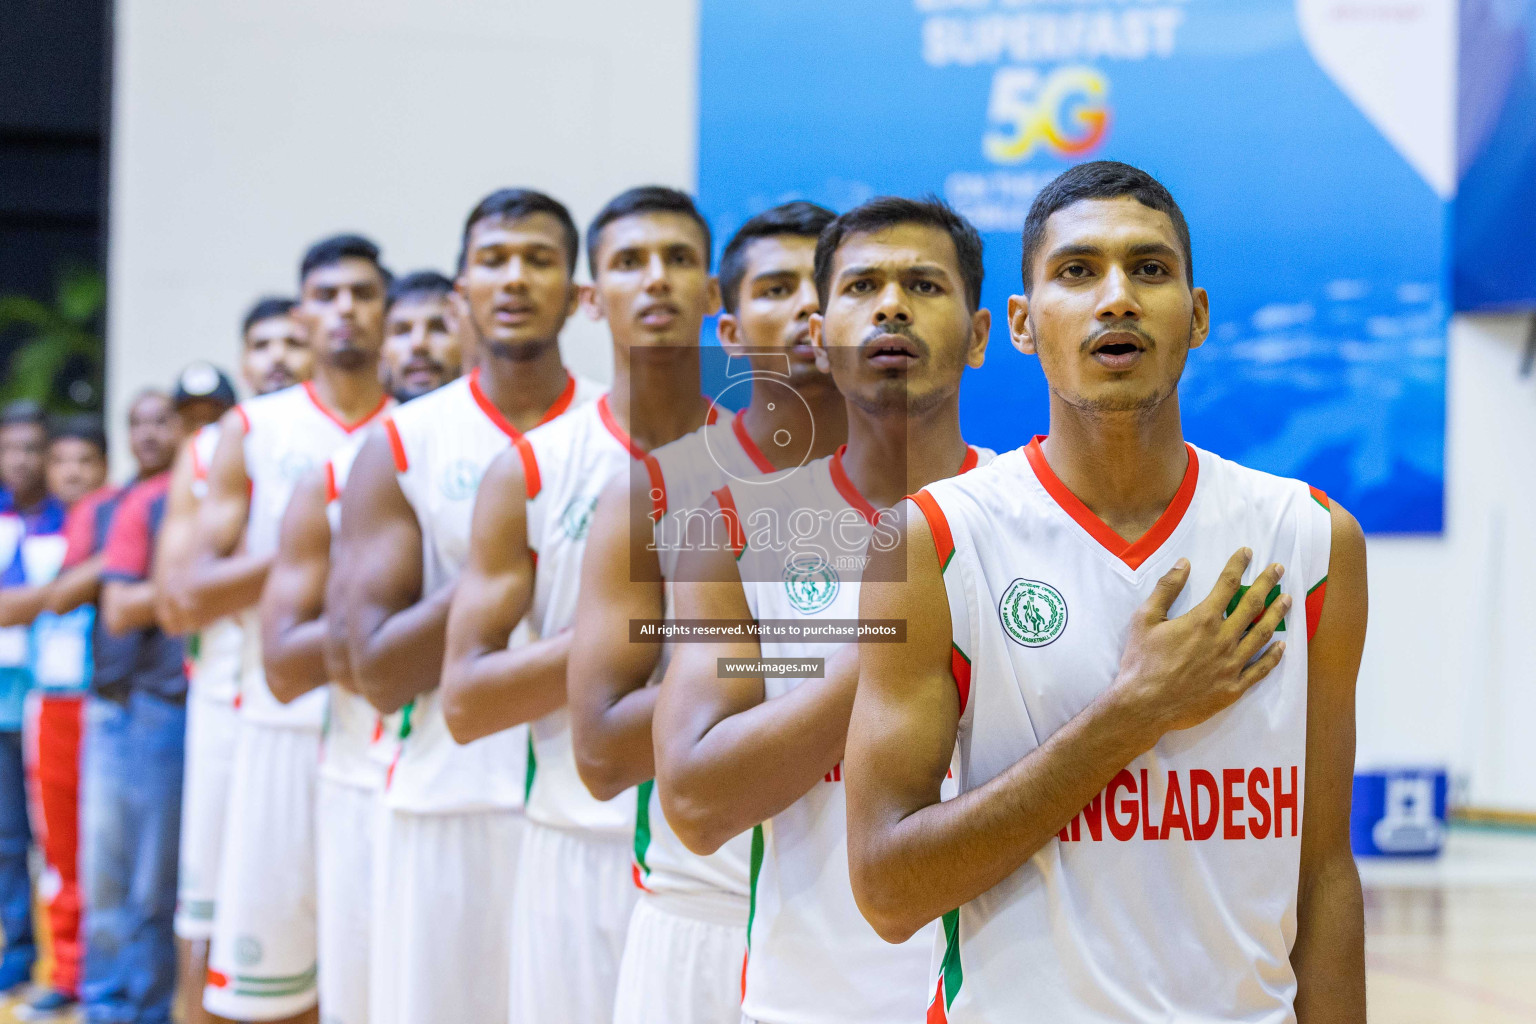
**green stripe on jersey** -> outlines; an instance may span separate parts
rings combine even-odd
[[[637,802],[634,841],[634,861],[643,876],[649,877],[650,872],[646,858],[651,839],[651,830],[649,814],[649,805],[654,786],[654,780],[648,780],[636,786]]]
[[[525,775],[524,798],[526,803],[530,798],[537,769],[537,758],[532,738],[532,732],[530,727],[528,734],[527,745],[527,763]]]
[[[757,888],[764,856],[765,842],[762,824],[758,824],[753,828],[750,858],[749,909],[747,925],[747,949],[750,954],[752,938],[752,927],[755,916]]]
[[[1240,585],[1226,609],[1224,616],[1229,616],[1234,613],[1245,594],[1252,588],[1248,585]],[[1265,597],[1264,605],[1265,610],[1282,594],[1281,584],[1276,584],[1272,590]],[[1283,618],[1275,631],[1285,631],[1287,627]]]
[[[941,968],[944,990],[946,1012],[950,1009],[963,983],[963,973],[961,961],[958,922],[958,909],[946,913],[942,918],[946,942],[946,946]]]

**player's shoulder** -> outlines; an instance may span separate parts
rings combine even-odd
[[[1219,504],[1228,508],[1243,507],[1269,511],[1315,508],[1330,512],[1331,502],[1323,491],[1299,479],[1270,473],[1221,456],[1190,444],[1191,450],[1198,459],[1198,487],[1216,499]]]
[[[386,415],[403,431],[413,431],[446,425],[445,415],[450,415],[462,405],[466,406],[473,401],[469,388],[469,378],[465,374],[436,389],[397,406]]]
[[[953,476],[930,483],[921,489],[942,502],[967,502],[979,505],[990,505],[1001,499],[1017,500],[1025,489],[1019,487],[1020,480],[1034,478],[1023,447],[999,453],[989,449],[971,446],[975,457],[972,465]]]
[[[307,384],[300,383],[275,391],[249,398],[234,407],[233,413],[241,422],[248,433],[270,422],[276,422],[292,417],[294,410],[312,402]]]
[[[524,437],[537,453],[541,454],[558,452],[576,443],[578,439],[602,428],[603,393],[594,400],[575,405],[568,411],[525,432]]]

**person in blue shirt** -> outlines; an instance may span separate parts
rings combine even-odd
[[[0,994],[8,994],[30,980],[36,955],[31,916],[32,897],[28,861],[32,835],[29,823],[21,730],[25,695],[32,685],[30,629],[25,624],[0,628],[0,927],[5,937],[4,953],[0,955]],[[16,402],[0,411],[0,484],[10,496],[6,508],[0,512],[0,590],[34,584],[46,555],[34,540],[62,535],[65,510],[63,504],[48,494],[46,484],[47,423],[41,408],[31,402]]]

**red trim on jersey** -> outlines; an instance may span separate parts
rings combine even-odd
[[[876,510],[851,481],[843,467],[842,459],[847,446],[846,442],[838,448],[830,460],[829,467],[832,482],[844,499],[854,508],[872,525],[876,523],[878,514]]]
[[[737,560],[741,559],[745,546],[745,537],[741,526],[738,512],[729,485],[712,492],[720,507],[727,525],[729,543]]]
[[[777,472],[776,468],[751,437],[745,426],[744,421],[745,409],[736,413],[732,421],[732,432],[750,460],[759,471],[766,474],[772,474]]]
[[[241,422],[244,433],[249,433],[251,429],[251,425],[248,414],[244,409],[242,405],[236,405],[233,409]]]
[[[979,463],[979,452],[973,447],[967,446],[967,451],[959,469],[957,475],[964,474],[976,468]]]
[[[524,475],[526,500],[531,501],[537,496],[542,487],[540,473],[536,457],[531,444],[527,440],[525,436],[519,435],[513,442],[514,448],[518,453],[522,463]]]
[[[341,495],[337,482],[334,462],[328,460],[325,466],[326,500],[328,504],[337,501]]]
[[[1057,477],[1045,458],[1041,445],[1045,435],[1038,435],[1024,448],[1027,458],[1038,479],[1047,492],[1068,515],[1105,548],[1118,557],[1131,569],[1136,570],[1164,543],[1181,521],[1193,498],[1199,474],[1199,459],[1194,449],[1186,443],[1188,461],[1183,479],[1171,502],[1151,528],[1139,539],[1133,543],[1126,541],[1094,513]]]
[[[937,982],[935,994],[928,1007],[924,1024],[948,1024],[948,1019],[945,1004],[943,981],[942,975]]]
[[[609,395],[605,394],[596,402],[601,422],[609,432],[629,453],[632,458],[639,460],[645,458],[646,452],[637,445],[613,415],[609,401]],[[706,425],[712,425],[717,421],[718,413],[716,406],[710,402],[706,414]]]
[[[485,393],[480,384],[480,368],[476,367],[469,375],[469,388],[472,398],[482,412],[496,427],[513,440],[522,436],[522,432],[506,418]],[[567,382],[561,394],[548,408],[535,426],[539,426],[549,422],[568,410],[576,395],[576,380],[567,370]]]
[[[388,407],[390,398],[388,394],[382,395],[378,405],[361,419],[350,425],[343,420],[322,402],[312,380],[303,383],[305,393],[318,410],[347,434],[353,433],[373,420]]]
[[[967,706],[971,685],[971,662],[960,648],[952,642],[951,647],[950,670],[956,685],[959,701],[959,714],[964,715]]]
[[[188,445],[194,480],[203,481],[207,480],[208,467],[204,465],[198,453],[197,441],[207,427],[205,426],[196,431]]]
[[[1304,603],[1306,634],[1310,643],[1316,631],[1321,619],[1327,588],[1327,577],[1325,576],[1307,593]]]
[[[664,476],[658,461],[648,453],[642,460],[649,478],[652,504],[651,520],[658,523],[667,511],[667,496]]]
[[[618,422],[612,413],[609,401],[609,397],[606,393],[597,402],[599,416],[603,425],[608,431],[629,453],[633,459],[643,459],[646,453],[636,445],[631,437]]]
[[[907,496],[920,510],[928,524],[935,548],[941,572],[945,571],[955,551],[951,529],[942,510],[930,493],[924,490]]]
[[[402,473],[408,471],[409,463],[403,442],[393,417],[389,417],[384,420],[382,425],[389,442],[396,471]]]
[[[1327,494],[1318,488],[1309,485],[1309,491],[1314,500],[1325,509],[1331,510],[1331,504]]]

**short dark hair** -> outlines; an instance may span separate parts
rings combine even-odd
[[[242,322],[241,334],[242,340],[253,325],[263,320],[290,314],[296,305],[296,300],[288,297],[265,296],[257,300],[246,314]]]
[[[826,308],[830,292],[833,260],[842,243],[851,235],[872,233],[901,224],[913,223],[933,227],[948,233],[954,245],[969,305],[973,312],[980,308],[984,272],[982,239],[974,226],[941,199],[931,195],[919,200],[889,196],[875,198],[839,216],[826,227],[819,237],[815,255],[815,278],[822,310]]]
[[[453,290],[453,281],[441,273],[431,270],[419,270],[404,275],[391,283],[386,298],[386,311],[402,298],[419,296],[442,297]]]
[[[38,402],[28,399],[17,399],[6,404],[0,410],[0,427],[31,425],[47,428],[47,419],[43,407]]]
[[[587,228],[586,241],[590,272],[595,279],[597,272],[596,264],[598,243],[602,232],[610,223],[629,216],[653,212],[678,213],[692,219],[699,227],[704,239],[704,254],[707,269],[712,255],[712,238],[709,226],[692,199],[688,194],[668,187],[651,185],[632,188],[613,198],[600,210]]]
[[[520,219],[544,212],[554,217],[560,224],[565,247],[568,273],[574,274],[579,252],[579,232],[570,212],[562,203],[546,194],[535,190],[520,188],[504,188],[493,192],[479,201],[466,218],[461,239],[461,246],[457,267],[463,271],[468,255],[468,243],[472,228],[482,221],[490,219]]]
[[[49,442],[65,439],[78,439],[93,445],[105,456],[107,449],[107,440],[102,418],[93,414],[75,414],[56,417],[49,425]]]
[[[1184,251],[1186,262],[1186,281],[1193,287],[1193,261],[1189,229],[1181,209],[1165,186],[1147,172],[1122,162],[1103,160],[1075,165],[1055,178],[1038,193],[1031,206],[1023,227],[1021,271],[1024,291],[1028,294],[1032,281],[1032,266],[1043,245],[1047,221],[1055,212],[1079,201],[1097,199],[1111,199],[1129,196],[1148,208],[1162,212],[1169,217]]]
[[[746,254],[752,243],[760,239],[790,235],[815,239],[836,216],[832,211],[807,201],[792,201],[772,208],[756,215],[745,222],[725,246],[719,265],[719,277],[723,304],[727,313],[734,314],[738,306],[739,292],[746,270]]]
[[[380,261],[380,247],[367,238],[356,234],[340,234],[317,241],[307,249],[301,263],[299,278],[300,288],[313,270],[335,264],[346,258],[363,259],[373,264],[388,287],[393,277]]]

